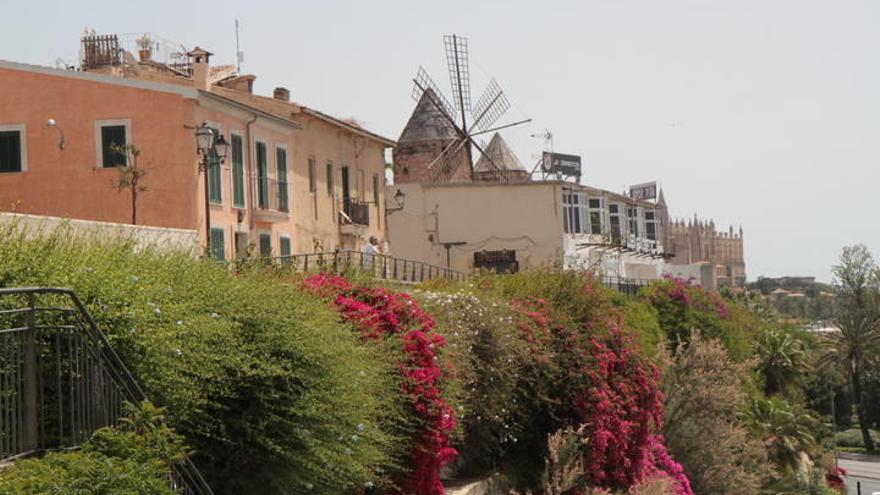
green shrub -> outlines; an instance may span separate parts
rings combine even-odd
[[[255,272],[234,276],[214,262],[195,260],[183,253],[161,253],[150,249],[134,252],[130,241],[72,240],[65,229],[37,236],[12,225],[0,229],[0,286],[61,286],[75,289],[154,402],[167,408],[170,422],[195,450],[195,461],[218,493],[301,493],[310,487],[313,493],[336,493],[377,480],[395,465],[401,447],[387,426],[398,411],[390,362],[371,349],[365,347],[324,303],[294,287],[281,284]]]
[[[13,463],[11,467],[0,472],[0,493],[13,495],[66,495],[70,494],[99,495],[171,495],[175,492],[170,488],[171,464],[185,458],[185,451],[181,438],[165,425],[163,413],[148,403],[144,403],[142,411],[129,407],[128,412],[132,415],[115,428],[101,428],[82,447],[82,452],[51,453],[42,458],[29,459]]]
[[[834,436],[836,445],[840,447],[857,448],[864,448],[863,438],[861,432],[858,428],[854,428],[848,430],[836,432]],[[876,430],[870,430],[870,433],[876,442],[880,443],[880,431]]]

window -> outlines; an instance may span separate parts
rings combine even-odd
[[[280,256],[286,259],[291,256],[291,241],[289,237],[285,236],[280,236]]]
[[[243,143],[241,136],[233,134],[231,136],[232,177],[233,183],[233,205],[236,207],[245,208],[244,189]]]
[[[13,172],[23,172],[26,168],[26,143],[24,126],[0,126],[0,173]]]
[[[309,158],[308,163],[309,185],[309,191],[313,193],[316,192],[316,162],[314,158]]]
[[[639,237],[639,209],[636,207],[628,207],[627,210],[627,214],[629,221],[629,234],[635,237]]]
[[[268,233],[259,233],[259,252],[260,256],[266,258],[271,257],[271,235]]]
[[[610,228],[611,240],[615,243],[619,242],[622,236],[622,226],[620,216],[620,206],[617,204],[612,204],[608,206],[609,212]]]
[[[590,234],[602,234],[603,228],[603,211],[601,198],[590,198],[588,201],[589,210],[590,230]]]
[[[577,234],[585,233],[587,227],[586,198],[582,193],[570,192],[563,193],[563,205],[564,233]]]
[[[645,225],[645,234],[647,239],[655,241],[657,240],[657,230],[655,212],[653,211],[644,211]]]
[[[221,161],[219,156],[213,148],[212,148],[208,156],[208,179],[209,198],[210,202],[218,204],[222,203],[222,190],[221,167]],[[220,134],[219,130],[215,128],[212,128],[216,138],[219,138]]]
[[[107,168],[125,165],[126,157],[125,153],[119,150],[128,145],[126,125],[102,125],[100,128],[101,150],[101,163],[102,167]]]
[[[375,204],[379,207],[380,197],[380,184],[379,175],[373,175],[373,185],[372,183],[373,191],[373,200]]]
[[[269,190],[268,175],[267,148],[265,142],[256,142],[257,173],[258,207],[262,209],[267,209],[269,205]]]
[[[210,250],[212,258],[216,260],[225,260],[225,252],[224,229],[212,227],[210,231],[211,235],[210,244]]]
[[[327,192],[328,196],[332,197],[334,193],[334,168],[332,162],[328,162],[326,165],[326,180]]]
[[[276,151],[277,186],[278,200],[278,211],[288,211],[289,209],[287,179],[287,153],[286,149],[277,146]]]

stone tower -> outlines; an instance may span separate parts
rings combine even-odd
[[[446,148],[457,140],[458,132],[452,123],[452,118],[433,103],[431,99],[436,97],[431,89],[427,89],[420,98],[412,114],[400,136],[393,155],[394,161],[394,183],[421,183],[432,182],[430,167]],[[452,182],[471,182],[473,168],[466,154],[461,154],[466,163],[460,163],[448,181]]]

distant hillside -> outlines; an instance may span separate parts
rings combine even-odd
[[[760,277],[758,281],[748,284],[748,288],[760,292],[766,301],[779,312],[782,316],[803,322],[832,319],[833,315],[834,302],[836,297],[834,287],[829,284],[817,282],[814,277]]]

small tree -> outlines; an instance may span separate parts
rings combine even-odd
[[[830,335],[825,339],[820,364],[830,366],[840,366],[848,375],[865,448],[870,452],[876,448],[869,431],[867,394],[863,386],[864,377],[877,363],[877,353],[880,349],[880,295],[877,265],[870,253],[864,245],[844,247],[839,264],[833,268],[838,296],[838,304],[836,321],[840,331]]]
[[[113,182],[118,191],[129,190],[131,197],[131,224],[137,225],[137,201],[139,193],[146,192],[148,188],[140,183],[149,171],[139,166],[138,161],[141,151],[133,144],[129,144],[124,146],[115,145],[111,148],[116,152],[125,157],[125,162],[117,167],[119,173],[117,177]]]

